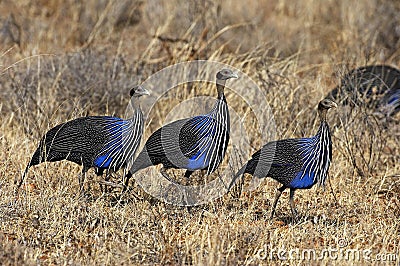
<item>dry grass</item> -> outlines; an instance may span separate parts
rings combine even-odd
[[[266,93],[277,125],[276,138],[311,136],[317,129],[315,105],[335,85],[346,70],[369,63],[386,63],[400,67],[400,6],[397,1],[377,0],[346,1],[342,0],[268,1],[198,1],[49,1],[0,1],[1,43],[0,74],[0,106],[1,120],[0,143],[2,152],[0,174],[0,261],[1,265],[22,264],[262,264],[281,264],[277,256],[277,249],[314,249],[318,252],[338,248],[338,240],[346,240],[348,244],[344,249],[372,250],[372,259],[377,254],[396,253],[399,264],[400,222],[400,174],[399,115],[390,123],[375,120],[366,109],[351,111],[343,107],[329,113],[334,143],[333,162],[330,169],[331,188],[296,192],[296,202],[302,217],[298,222],[291,222],[286,194],[281,198],[274,221],[267,220],[277,182],[267,179],[255,191],[244,193],[240,199],[227,195],[209,204],[188,209],[169,205],[149,198],[137,185],[135,191],[146,198],[142,201],[128,196],[123,202],[115,203],[112,195],[103,195],[96,184],[91,187],[92,201],[77,200],[79,166],[66,162],[43,164],[32,169],[16,202],[13,196],[13,180],[19,177],[43,132],[61,122],[80,116],[109,114],[123,116],[128,100],[128,86],[141,82],[153,73],[173,63],[197,59],[209,59],[233,65],[251,77]],[[166,97],[152,112],[147,135],[160,126],[175,102]],[[245,123],[253,152],[262,145],[262,136],[257,135],[253,121],[255,117],[250,113]],[[174,90],[174,98],[181,101],[192,95],[214,95],[212,88],[198,88],[188,93],[185,88]],[[326,258],[307,262],[313,264],[363,264],[376,262]],[[229,105],[239,114],[248,113],[248,108],[232,93],[227,91]],[[267,246],[276,249],[273,258],[258,259],[256,253]],[[287,264],[298,264],[300,260],[287,260]],[[97,184],[98,177],[87,182]],[[251,154],[242,154],[243,161]]]

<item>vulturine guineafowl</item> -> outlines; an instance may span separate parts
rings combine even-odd
[[[336,102],[345,105],[360,106],[364,106],[382,114],[387,117],[395,115],[400,109],[400,101],[399,97],[400,91],[400,71],[393,67],[386,65],[369,65],[367,66],[359,67],[345,74],[339,86],[333,89],[325,98],[333,100]]]
[[[153,165],[163,164],[163,166],[160,171],[164,177],[171,181],[166,170],[172,168],[187,169],[184,177],[189,178],[193,171],[207,169],[207,175],[212,173],[218,168],[224,157],[228,145],[230,133],[230,120],[227,102],[224,93],[225,84],[228,79],[239,77],[235,73],[228,69],[223,69],[216,74],[216,84],[218,95],[214,108],[207,114],[179,120],[175,121],[160,128],[153,133],[146,142],[144,147],[137,157],[125,179],[125,189],[127,188],[130,177],[138,171]]]
[[[140,143],[143,132],[143,115],[139,103],[139,97],[143,95],[149,95],[149,92],[141,86],[137,86],[130,90],[131,101],[134,112],[131,119],[125,120],[117,117],[107,116],[91,116],[78,118],[59,125],[49,130],[41,140],[38,147],[27,166],[21,178],[17,183],[16,193],[21,186],[30,167],[46,161],[51,162],[60,161],[65,159],[83,166],[79,180],[80,192],[84,193],[84,183],[86,172],[92,167],[94,167],[98,176],[102,175],[106,169],[106,180],[108,179],[110,171],[115,172],[121,168],[132,165],[134,155]]]
[[[394,87],[385,94],[379,102],[378,111],[379,112],[386,116],[386,117],[393,116],[399,112],[400,110],[400,74],[398,77],[399,83],[397,87]]]
[[[294,204],[294,194],[296,189],[308,189],[312,187],[317,183],[323,186],[326,180],[332,156],[332,145],[329,127],[326,120],[326,114],[329,109],[333,107],[338,107],[336,103],[327,99],[323,99],[318,106],[318,111],[321,122],[317,134],[309,138],[287,139],[270,142],[253,154],[251,159],[236,173],[228,188],[230,190],[238,178],[247,173],[259,178],[270,177],[280,182],[283,185],[277,190],[271,213],[271,220],[274,215],[276,206],[280,196],[286,188],[290,188],[290,204],[293,217],[297,215]]]

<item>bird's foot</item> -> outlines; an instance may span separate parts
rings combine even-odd
[[[292,209],[292,218],[293,222],[299,221],[297,220],[300,218],[298,213],[296,209]]]
[[[105,186],[109,186],[115,188],[119,188],[124,189],[125,187],[121,184],[120,184],[110,181],[100,180],[102,181],[99,181],[100,184]]]
[[[172,183],[175,184],[177,183],[170,177],[166,171],[166,170],[165,168],[161,168],[160,172],[162,176]]]
[[[118,197],[118,200],[121,201],[123,196],[128,194],[133,196],[136,200],[144,200],[144,198],[138,195],[133,189],[133,188],[122,186],[124,185],[121,185],[123,189],[122,190],[122,191]]]
[[[84,202],[88,202],[93,199],[93,196],[91,194],[84,190],[82,190],[79,194],[78,199]]]
[[[269,220],[272,220],[275,214],[275,210],[272,210],[270,215]]]
[[[18,198],[19,194],[19,187],[15,187],[13,191],[13,194],[15,198]]]

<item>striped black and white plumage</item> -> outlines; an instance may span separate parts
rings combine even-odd
[[[146,95],[150,93],[141,86],[137,86],[130,91],[132,105],[134,109],[134,113],[131,119],[125,120],[117,117],[107,116],[91,116],[78,118],[59,125],[49,130],[41,140],[37,149],[33,155],[22,176],[17,185],[17,191],[21,185],[30,167],[46,161],[51,162],[63,160],[65,159],[83,166],[81,175],[79,179],[80,192],[83,192],[84,181],[86,172],[92,167],[94,167],[97,175],[102,175],[105,169],[107,172],[106,180],[108,179],[109,171],[114,172],[118,171],[122,167],[131,167],[134,155],[140,143],[143,131],[143,115],[139,103],[139,96]]]
[[[227,69],[223,69],[216,74],[218,97],[214,107],[210,113],[189,118],[178,120],[164,126],[155,131],[148,139],[143,149],[137,157],[125,180],[125,190],[131,176],[138,171],[153,165],[162,164],[161,174],[166,178],[171,180],[165,170],[172,168],[187,169],[185,173],[185,177],[189,178],[192,173],[197,170],[207,170],[207,174],[213,173],[218,167],[223,160],[229,142],[230,126],[230,121],[228,107],[224,93],[225,81],[231,78],[238,78],[235,73]]]
[[[370,65],[357,68],[347,73],[341,81],[340,85],[333,89],[326,97],[341,104],[356,106],[364,106],[377,112],[382,114],[387,117],[395,115],[400,109],[400,100],[399,96],[400,92],[400,70],[387,65]]]
[[[253,154],[251,159],[239,170],[233,179],[228,189],[232,187],[238,178],[247,173],[259,178],[270,177],[283,184],[277,191],[271,214],[271,219],[275,212],[276,205],[281,194],[286,188],[290,188],[290,204],[293,216],[297,216],[293,200],[295,189],[308,189],[312,187],[316,184],[324,185],[327,177],[328,171],[332,157],[332,145],[329,127],[326,120],[326,116],[327,110],[333,107],[337,107],[336,103],[327,99],[323,99],[318,106],[318,111],[321,122],[317,134],[309,138],[287,139],[270,142]]]

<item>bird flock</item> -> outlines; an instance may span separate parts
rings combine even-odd
[[[79,195],[85,195],[84,184],[87,171],[93,167],[97,175],[101,177],[106,170],[105,181],[109,180],[110,176],[122,168],[128,170],[124,178],[122,188],[123,193],[127,191],[130,178],[137,172],[148,167],[162,164],[160,172],[163,177],[174,182],[167,173],[168,169],[186,169],[184,177],[189,179],[193,172],[203,170],[209,175],[215,172],[224,159],[230,139],[230,119],[227,100],[223,91],[228,80],[239,78],[237,74],[229,69],[222,69],[216,75],[217,98],[214,106],[209,113],[175,121],[163,126],[152,133],[135,159],[135,155],[142,139],[144,124],[143,114],[140,107],[140,97],[151,93],[142,86],[136,86],[130,90],[131,102],[134,111],[132,117],[126,120],[117,117],[105,116],[95,116],[81,117],[56,126],[48,131],[43,137],[19,180],[15,180],[17,193],[24,181],[30,167],[45,162],[52,162],[66,160],[82,165],[82,170],[79,176]],[[338,87],[334,88],[318,105],[318,113],[320,121],[319,128],[315,135],[311,137],[278,140],[269,142],[253,154],[231,179],[227,188],[228,192],[245,173],[258,178],[271,177],[282,185],[277,189],[270,216],[273,219],[279,198],[285,189],[290,189],[289,202],[293,218],[297,217],[294,199],[295,189],[310,189],[316,184],[324,186],[328,176],[328,172],[332,159],[332,143],[330,130],[327,120],[327,113],[329,109],[342,105],[358,106],[363,105],[378,111],[385,117],[391,117],[400,110],[400,71],[392,67],[383,65],[372,65],[355,69],[346,74]],[[103,188],[107,193],[107,185]]]

